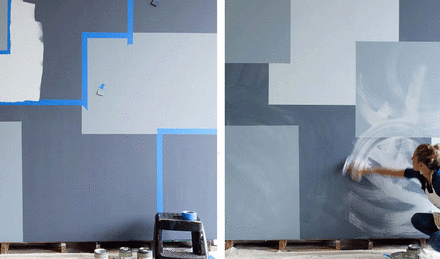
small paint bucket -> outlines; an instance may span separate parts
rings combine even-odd
[[[128,247],[120,247],[119,250],[119,259],[132,259],[132,250]]]
[[[182,218],[186,220],[195,221],[197,220],[197,213],[192,211],[182,211]]]
[[[141,247],[140,249],[139,247],[139,250],[137,254],[137,259],[152,258],[152,251],[145,247]]]
[[[97,259],[108,259],[108,251],[105,249],[95,249],[94,252],[94,258]]]

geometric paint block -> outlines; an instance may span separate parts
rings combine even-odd
[[[22,136],[21,132],[22,122],[0,122],[0,137],[0,152],[0,206],[2,213],[0,213],[0,242],[23,242],[23,199],[22,176]]]
[[[225,58],[227,63],[290,63],[290,26],[291,22],[290,18],[291,0],[268,1],[260,0],[256,1],[242,0],[226,1],[225,26]]]
[[[124,39],[88,39],[88,110],[82,109],[82,134],[156,134],[158,128],[216,128],[216,77],[216,34],[172,33],[135,33],[133,45],[127,45]],[[105,90],[112,93],[103,98],[97,94],[97,86],[107,81]]]
[[[357,78],[356,127],[356,137],[364,135],[370,137],[385,137],[396,136],[417,138],[424,137],[440,137],[440,107],[438,100],[440,89],[438,85],[440,78],[438,71],[440,67],[440,47],[438,43],[430,42],[358,42],[356,46]]]
[[[198,135],[164,134],[163,139],[163,201],[164,211],[170,212],[195,211],[203,222],[206,235],[208,239],[217,239],[217,158],[217,135]],[[171,231],[164,231],[164,240],[174,240],[191,239],[191,235],[189,232]]]
[[[8,49],[8,27],[9,29],[8,22],[8,1],[0,1],[0,54]]]
[[[306,1],[292,0],[291,17],[291,37],[290,64],[269,64],[269,104],[274,105],[355,105],[356,97],[356,41],[399,41],[399,0],[375,1],[364,0],[360,1],[343,0],[339,1]]]
[[[225,133],[225,160],[225,205],[225,238],[229,240],[300,239],[300,203],[299,180],[299,147],[298,126],[227,126]]]
[[[399,41],[405,41],[440,42],[440,22],[438,18],[440,11],[440,6],[437,0],[421,0],[417,1],[405,0],[399,0]]]

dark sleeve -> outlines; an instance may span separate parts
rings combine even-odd
[[[439,173],[438,171],[433,173],[432,182],[432,186],[438,196],[440,193],[440,171]]]
[[[408,169],[405,169],[404,173],[404,177],[407,178],[419,178],[420,174],[420,172],[416,171],[411,168],[406,168]]]

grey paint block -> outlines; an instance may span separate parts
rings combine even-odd
[[[134,22],[133,26],[134,32],[152,32],[175,33],[216,33],[217,29],[217,0],[194,0],[190,1],[180,0],[169,0],[154,1],[157,3],[157,7],[150,5],[151,1],[139,0],[134,0]]]
[[[23,242],[23,189],[22,184],[23,180],[22,175],[22,122],[0,122],[0,152],[0,206],[2,213],[0,213],[0,242]]]
[[[299,127],[299,135],[300,205],[301,239],[354,238],[369,235],[348,223],[344,204],[340,202],[345,199],[346,195],[351,189],[351,180],[341,175],[342,167],[347,157],[352,151],[355,138],[355,106],[308,106],[268,105],[268,64],[226,64],[225,71],[225,117],[227,126],[258,126],[295,125]],[[243,233],[241,240],[251,239],[252,237]],[[284,225],[288,226],[291,222],[286,220]],[[226,218],[231,212],[226,209]]]
[[[290,16],[291,0],[266,1],[262,0],[236,0],[234,1],[226,1],[225,6],[225,59],[227,63],[290,63]]]
[[[423,0],[419,1],[403,0],[399,0],[399,41],[440,41],[440,20],[437,18],[440,14],[440,7],[437,0]]]
[[[3,0],[1,1],[0,2],[0,51],[5,50],[7,50],[8,46],[7,47],[8,39],[8,0]]]
[[[83,109],[82,116],[82,134],[156,134],[158,128],[216,128],[216,104],[217,100],[216,79],[217,66],[216,61],[216,34],[164,33],[135,33],[133,45],[127,45],[125,39],[89,39],[88,48],[89,55],[88,60],[88,89],[89,103],[88,110]],[[95,95],[101,84],[105,84],[105,96]]]
[[[163,191],[164,195],[163,199],[165,212],[180,212],[186,210],[198,212],[197,213],[203,222],[206,235],[208,239],[217,239],[217,150],[217,135],[163,135]],[[169,240],[192,239],[189,232],[164,231],[164,240]]]
[[[362,134],[370,134],[367,130],[374,130],[375,137],[386,137],[398,135],[405,137],[439,137],[440,109],[437,98],[440,94],[438,84],[440,77],[438,71],[440,67],[440,46],[433,42],[357,42],[356,47],[357,102],[356,109],[356,136],[362,136]],[[393,120],[402,120],[407,122],[407,129],[403,129],[398,133],[390,128]]]
[[[225,201],[226,207],[225,228],[226,240],[243,240],[300,239],[300,194],[299,171],[299,134],[297,126],[227,126],[225,133],[225,161]]]
[[[23,242],[58,242],[63,240],[67,242],[138,240],[152,240],[154,228],[154,217],[156,210],[156,135],[81,135],[81,107],[44,107],[0,106],[0,121],[22,121],[23,171]]]

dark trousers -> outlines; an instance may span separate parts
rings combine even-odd
[[[429,236],[429,243],[433,249],[439,252],[440,252],[440,231],[435,224],[433,215],[430,213],[415,213],[411,219],[411,223],[416,229]]]

